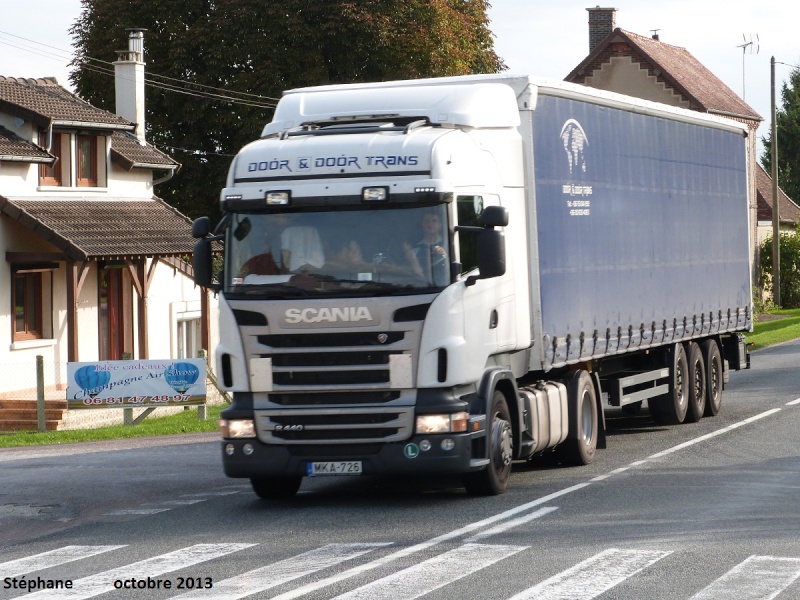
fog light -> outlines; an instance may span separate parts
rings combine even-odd
[[[225,452],[228,456],[232,456],[234,454],[235,450],[235,449],[233,444],[227,444],[225,447]]]
[[[442,450],[447,451],[451,451],[455,447],[455,443],[453,439],[449,438],[444,438],[446,439],[442,440],[441,445]]]
[[[421,450],[423,451],[427,451],[431,449],[431,442],[428,440],[422,440],[419,444]]]
[[[243,453],[247,456],[248,456],[252,455],[254,451],[254,447],[250,444],[248,443],[243,446]]]

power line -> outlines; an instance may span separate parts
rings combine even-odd
[[[148,72],[145,76],[145,84],[151,88],[178,93],[200,98],[209,99],[259,108],[275,108],[278,98],[220,88],[197,83]],[[113,63],[90,57],[84,59],[72,58],[72,53],[4,31],[0,30],[0,34],[53,50],[61,54],[61,56],[49,51],[27,46],[18,42],[13,43],[0,37],[0,44],[8,46],[45,57],[63,60],[68,57],[87,70],[112,77],[114,76]],[[158,79],[175,82],[188,86],[201,89],[188,90],[175,85],[159,81]],[[258,102],[254,99],[262,99],[272,102]],[[223,93],[213,93],[205,90],[210,90]],[[97,63],[102,66],[96,66],[91,63]]]

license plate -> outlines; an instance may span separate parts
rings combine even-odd
[[[330,462],[309,462],[307,465],[307,475],[312,476],[339,475],[357,475],[362,473],[362,461],[332,461]]]

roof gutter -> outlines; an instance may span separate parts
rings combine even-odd
[[[751,121],[764,121],[763,117],[757,116],[747,115],[713,109],[707,109],[707,113],[721,116],[725,117],[736,118]]]
[[[118,124],[76,121],[58,120],[51,121],[51,126],[89,129],[129,131],[133,131],[135,127],[131,124]]]
[[[180,169],[182,165],[177,165],[179,166],[169,169],[167,174],[163,177],[153,181],[152,185],[155,186],[168,181],[171,180]],[[160,169],[165,167],[161,166]]]

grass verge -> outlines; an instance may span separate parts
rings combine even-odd
[[[140,423],[132,426],[116,425],[90,429],[42,432],[17,432],[0,435],[0,448],[97,441],[115,439],[216,431],[220,412],[225,405],[214,405],[208,407],[206,420],[202,421],[197,418],[197,410],[193,409],[162,417],[149,416]]]
[[[203,421],[198,420],[196,410],[191,410],[164,417],[149,417],[139,424],[134,426],[117,425],[94,429],[47,432],[19,432],[0,435],[0,448],[9,447],[86,442],[114,439],[216,431],[219,414],[224,405],[209,406],[207,420]],[[772,310],[767,314],[781,318],[763,319],[756,322],[752,333],[747,334],[747,341],[751,350],[757,349],[787,341],[800,337],[800,309]]]
[[[750,349],[753,350],[788,341],[800,337],[800,309],[782,309],[780,310],[772,310],[767,314],[777,316],[781,318],[766,320],[756,320],[753,332],[747,334],[746,338]]]

